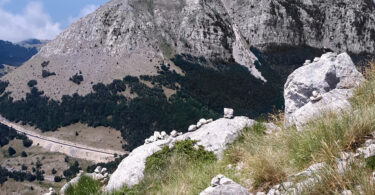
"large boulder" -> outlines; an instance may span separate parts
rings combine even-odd
[[[237,117],[230,119],[222,118],[202,126],[202,127],[195,131],[186,133],[175,138],[171,136],[165,140],[161,140],[140,146],[131,152],[129,156],[124,159],[112,175],[106,187],[107,192],[118,189],[125,185],[131,187],[139,183],[143,179],[146,159],[153,154],[161,150],[164,145],[172,146],[175,142],[189,139],[196,140],[198,145],[204,146],[206,150],[214,152],[220,159],[222,153],[226,146],[235,140],[243,128],[254,125],[255,121],[245,117]]]
[[[285,109],[285,121],[286,125],[296,125],[299,127],[318,115],[323,111],[333,110],[335,111],[344,110],[350,108],[350,104],[348,98],[352,96],[353,89],[365,80],[361,73],[359,73],[349,55],[345,53],[338,55],[334,53],[326,53],[320,58],[316,58],[313,63],[308,64],[308,63],[294,71],[288,78],[284,87]]]
[[[230,179],[222,175],[217,175],[217,176],[213,178],[211,182],[211,186],[207,188],[199,194],[202,195],[248,195],[249,193],[246,189],[237,183],[236,183]]]

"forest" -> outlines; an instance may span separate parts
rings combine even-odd
[[[8,93],[3,93],[0,99],[0,113],[10,121],[21,121],[35,126],[43,131],[54,131],[61,127],[80,122],[93,127],[101,126],[112,127],[120,131],[123,138],[127,140],[128,144],[122,147],[127,150],[131,150],[143,143],[145,138],[149,137],[156,130],[170,132],[175,129],[184,132],[190,124],[196,123],[200,118],[220,118],[223,107],[230,107],[235,109],[236,115],[244,115],[254,118],[282,107],[283,103],[282,92],[283,87],[280,76],[267,66],[260,67],[268,82],[264,83],[251,75],[247,68],[235,63],[227,64],[216,63],[213,67],[204,59],[185,56],[176,56],[173,60],[176,65],[182,69],[184,76],[178,74],[167,65],[162,65],[157,76],[143,76],[137,77],[127,76],[121,80],[115,80],[107,85],[100,83],[93,86],[93,92],[82,97],[77,94],[70,96],[63,96],[61,102],[51,100],[44,96],[42,91],[35,87],[34,82],[29,83],[30,91],[23,100],[14,101]],[[120,94],[130,87],[131,93],[135,93],[138,97],[131,99]],[[175,94],[167,98],[163,91],[162,86],[175,90]],[[0,92],[4,92],[8,83],[0,82]],[[154,87],[148,87],[142,81],[150,81]]]

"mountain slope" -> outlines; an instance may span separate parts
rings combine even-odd
[[[10,42],[0,40],[0,65],[5,64],[9,65],[18,66],[30,59],[30,58],[38,52],[35,48],[26,48],[22,46],[15,44],[13,44]]]
[[[2,78],[0,92],[6,91],[0,99],[0,113],[10,120],[19,120],[35,125],[44,131],[55,130],[60,127],[79,122],[85,123],[91,126],[109,126],[120,130],[131,149],[138,145],[155,130],[161,130],[186,129],[188,125],[202,117],[215,119],[224,107],[232,107],[241,115],[256,117],[283,106],[282,88],[287,76],[305,61],[321,55],[325,50],[348,51],[355,56],[375,52],[375,25],[374,2],[367,0],[334,2],[302,0],[263,0],[259,1],[229,0],[112,0],[96,11],[73,24],[52,41],[42,48],[40,52],[18,69]]]
[[[112,0],[95,12],[73,24],[53,41],[46,45],[36,57],[27,63],[25,67],[3,79],[10,81],[9,91],[13,92],[12,96],[16,98],[25,97],[27,81],[41,76],[42,69],[39,65],[44,61],[50,61],[48,71],[56,73],[56,77],[48,78],[46,84],[38,86],[50,98],[59,99],[65,94],[71,95],[76,92],[82,95],[89,93],[93,84],[100,83],[109,83],[114,79],[120,79],[127,75],[138,76],[143,74],[152,75],[157,74],[155,67],[160,65],[159,61],[168,59],[175,54],[189,54],[196,57],[203,57],[211,61],[236,62],[249,68],[258,79],[263,77],[254,67],[254,62],[258,59],[246,50],[246,46],[251,46],[264,51],[276,45],[309,46],[317,48],[329,48],[337,52],[344,51],[355,53],[373,53],[375,46],[375,34],[374,3],[368,0],[335,2],[300,0],[287,1],[283,0],[272,1],[266,0],[259,1],[225,0],[220,1],[196,0]],[[66,79],[81,71],[85,80],[81,86],[75,86]]]

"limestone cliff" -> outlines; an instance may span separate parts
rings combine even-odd
[[[316,0],[160,0],[111,0],[95,12],[83,18],[70,26],[55,39],[42,48],[40,52],[22,67],[1,79],[10,81],[8,89],[16,99],[23,98],[28,91],[27,81],[34,79],[38,80],[38,88],[46,93],[45,95],[54,99],[60,99],[63,95],[77,93],[83,95],[89,93],[92,89],[92,85],[99,83],[109,83],[115,79],[120,79],[127,75],[150,75],[157,74],[157,68],[162,60],[168,60],[176,54],[188,54],[195,57],[202,57],[212,62],[235,62],[247,67],[255,77],[264,81],[268,80],[255,65],[258,58],[249,50],[250,46],[264,52],[278,46],[308,46],[316,48],[329,48],[337,52],[346,51],[352,53],[373,53],[375,49],[375,3],[370,0],[360,0],[356,1],[346,0],[334,1]],[[84,81],[79,85],[70,82],[69,78],[78,73],[82,74]],[[41,76],[43,69],[57,74],[46,78]],[[50,61],[47,67],[41,67],[43,61]]]

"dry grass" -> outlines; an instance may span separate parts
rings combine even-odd
[[[353,111],[342,113],[325,113],[320,117],[306,125],[303,131],[297,131],[294,127],[283,128],[283,114],[279,112],[269,117],[270,121],[284,129],[275,135],[263,135],[264,130],[260,124],[250,128],[245,128],[236,142],[229,146],[225,152],[223,159],[212,163],[190,162],[175,156],[167,160],[172,166],[162,170],[157,175],[145,174],[145,178],[141,183],[131,190],[127,189],[128,194],[197,194],[209,185],[210,180],[218,174],[223,174],[249,189],[251,192],[265,191],[275,184],[288,180],[288,176],[296,173],[315,163],[324,162],[328,165],[322,172],[318,173],[319,182],[314,185],[305,188],[301,194],[338,194],[347,189],[357,194],[361,191],[365,194],[375,194],[375,186],[370,181],[372,170],[364,165],[364,159],[357,159],[344,174],[340,174],[337,170],[335,160],[340,151],[352,151],[363,142],[364,138],[375,130],[375,63],[372,63],[366,71],[365,75],[368,80],[356,89],[354,96],[351,100]],[[157,181],[163,178],[169,178],[161,182]]]

